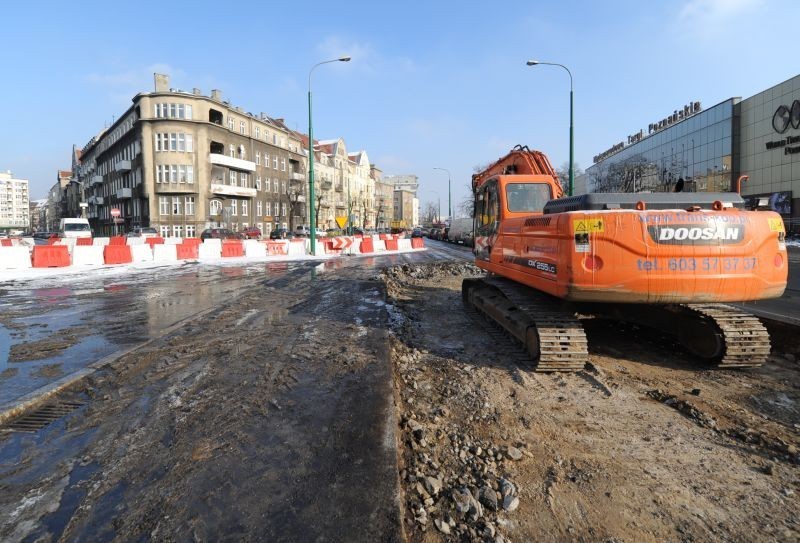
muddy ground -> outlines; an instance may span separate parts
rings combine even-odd
[[[398,417],[405,528],[411,541],[795,541],[800,539],[800,378],[800,342],[795,331],[771,326],[777,346],[765,367],[747,371],[708,370],[668,339],[644,329],[599,320],[586,322],[591,365],[576,374],[536,374],[525,369],[521,350],[509,349],[510,341],[462,309],[460,290],[462,276],[480,272],[467,264],[399,267],[385,273],[389,294],[401,316],[393,330],[392,349]]]

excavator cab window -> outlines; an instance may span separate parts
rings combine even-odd
[[[534,212],[541,213],[545,204],[552,198],[550,185],[543,183],[510,183],[506,185],[507,208],[509,212]]]

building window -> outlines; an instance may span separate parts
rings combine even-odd
[[[287,193],[286,188],[286,181],[282,179],[281,184],[282,189],[281,189],[283,194],[285,194]]]
[[[214,216],[219,215],[221,214],[222,210],[222,203],[218,200],[211,200],[209,205],[210,215]]]
[[[240,186],[243,188],[249,188],[248,178],[248,174],[246,173],[240,173]]]
[[[273,157],[273,169],[278,169],[278,156],[276,155],[274,156]]]
[[[237,177],[236,176],[236,172],[232,170],[231,170],[229,174],[229,185],[232,186],[236,186]]]
[[[194,215],[195,211],[194,212],[195,202],[195,198],[191,196],[187,196],[184,201],[185,207],[184,205],[185,215],[190,216]]]
[[[166,133],[162,134],[158,133],[155,136],[156,141],[155,146],[157,152],[169,151],[186,152],[193,152],[193,137],[191,134],[177,133]]]
[[[235,126],[235,121],[232,116],[231,118],[229,115],[228,120],[228,129],[232,131],[234,130]]]
[[[278,138],[277,134],[273,134],[273,144],[277,146],[278,144]]]
[[[261,165],[261,155],[260,151],[256,151],[256,161],[255,159],[256,165]]]
[[[240,121],[240,133],[242,134],[246,134],[246,124],[244,121]]]
[[[265,153],[264,158],[264,166],[267,168],[269,168],[270,164],[270,155],[267,153]]]
[[[196,237],[196,227],[193,225],[187,225],[186,228],[186,237],[190,237],[191,238]]]
[[[241,207],[241,212],[242,216],[247,216],[248,214],[248,203],[245,199],[244,201],[243,199]]]
[[[255,181],[255,189],[260,191],[261,189],[261,178],[262,177],[258,176]]]
[[[182,225],[173,225],[173,236],[179,238],[183,237],[182,236]]]
[[[234,145],[231,144],[229,147],[229,156],[233,158],[235,158],[235,149]]]
[[[171,228],[167,225],[164,225],[160,226],[160,234],[162,238],[164,238],[169,237],[170,229]]]
[[[263,205],[262,201],[257,201],[256,206],[256,214],[258,217],[262,216],[263,210]]]
[[[270,216],[272,208],[271,207],[271,202],[267,201],[266,203],[265,201],[265,212],[264,210],[265,216]]]
[[[270,192],[271,188],[270,187],[271,182],[270,178],[265,178],[265,182],[264,189],[265,192]]]
[[[169,198],[165,196],[159,196],[159,215],[169,215]]]
[[[260,138],[260,129],[257,125],[255,128],[254,126],[254,136],[256,139]]]
[[[287,211],[286,213],[287,208],[286,203],[282,203],[281,206],[281,215],[282,217],[286,217],[287,215]]]
[[[282,171],[286,171],[286,159],[287,158],[283,157],[281,159],[281,169]]]
[[[232,200],[230,201],[231,215],[234,216],[238,215],[237,208],[237,200]]]
[[[280,193],[279,192],[279,181],[276,179],[275,178],[273,185],[274,190],[272,191],[276,194]]]
[[[175,215],[179,215],[181,214],[182,202],[182,198],[180,197],[173,197],[172,200],[172,214]]]

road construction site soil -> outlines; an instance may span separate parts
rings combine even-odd
[[[800,364],[800,342],[795,330],[770,325],[776,345],[766,366],[745,371],[709,370],[668,339],[646,329],[598,320],[586,321],[591,365],[574,374],[537,374],[525,369],[522,350],[462,308],[460,289],[463,276],[479,275],[478,269],[466,264],[395,267],[385,273],[388,293],[397,311],[392,340],[405,529],[410,541],[797,541],[800,537]]]

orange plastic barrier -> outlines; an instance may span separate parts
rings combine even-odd
[[[422,238],[413,238],[412,237],[411,242],[412,249],[419,249],[424,248],[424,239]]]
[[[185,238],[184,237],[183,242],[184,245],[199,246],[202,241],[200,238]]]
[[[223,240],[222,245],[222,250],[221,257],[240,257],[244,256],[243,246],[240,240]]]
[[[385,234],[379,234],[379,240],[381,240],[385,241],[387,239],[387,235]]]
[[[194,259],[198,259],[199,245],[200,244],[188,243],[177,244],[176,247],[177,259],[180,260]]]
[[[11,239],[7,239],[3,238],[5,239],[0,239],[0,246],[6,247],[10,247],[12,246],[12,242]]]
[[[146,244],[150,245],[151,249],[154,245],[159,244],[164,244],[164,238],[160,237],[152,237],[148,238],[144,238],[146,239],[144,240]]]
[[[59,267],[68,267],[71,263],[67,245],[39,245],[33,247],[32,258],[32,266],[36,268]]]
[[[386,250],[389,251],[397,251],[398,249],[398,240],[396,239],[386,239],[385,242]]]
[[[110,237],[109,244],[110,245],[114,246],[119,245],[126,245],[126,238],[122,236],[112,236],[114,237]]]
[[[93,239],[91,238],[77,238],[76,246],[92,246],[93,244]]]
[[[361,241],[360,252],[363,253],[370,253],[374,252],[373,238],[369,236],[365,236]]]
[[[110,244],[104,247],[103,256],[104,254],[104,262],[106,265],[115,264],[123,264],[132,262],[132,256],[131,249],[128,245]],[[112,242],[115,238],[111,238]]]
[[[268,242],[267,245],[268,253],[270,256],[281,255],[288,255],[288,245],[286,244],[274,242]]]
[[[61,239],[57,236],[50,236],[52,237],[48,238],[47,243],[49,245],[53,245],[59,241]]]

